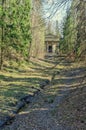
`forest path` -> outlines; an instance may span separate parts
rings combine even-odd
[[[56,108],[58,108],[58,105],[62,102],[64,98],[70,91],[70,90],[75,88],[76,87],[72,88],[72,85],[77,83],[78,85],[79,83],[80,77],[76,77],[76,75],[80,73],[80,75],[82,74],[84,70],[81,68],[73,68],[72,70],[72,63],[67,62],[64,57],[57,57],[59,58],[52,57],[51,59],[51,57],[46,60],[48,62],[52,61],[52,59],[56,61],[51,69],[48,70],[53,72],[51,79],[51,83],[44,88],[37,96],[36,94],[31,104],[27,105],[26,109],[25,109],[17,115],[14,121],[11,125],[5,127],[3,130],[69,130],[69,128],[68,126],[65,128],[59,124],[58,119],[57,117],[57,119],[54,117]],[[59,113],[58,111],[58,115],[59,117]]]

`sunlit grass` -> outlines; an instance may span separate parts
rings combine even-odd
[[[42,82],[46,79],[50,79],[51,77],[50,72],[49,74],[47,70],[45,69],[48,67],[52,67],[53,65],[53,64],[45,62],[46,61],[39,60],[33,59],[35,60],[30,60],[32,61],[28,64],[29,63],[23,63],[20,65],[15,62],[12,61],[9,63],[6,62],[5,66],[3,71],[0,72],[0,114],[9,114],[10,112],[14,107],[16,103],[19,99],[25,95],[32,94],[32,96],[34,92],[37,91],[38,87],[40,90],[40,85],[39,87],[40,82]],[[33,87],[35,88],[32,88]]]
[[[53,102],[53,101],[55,97],[58,93],[63,87],[65,88],[69,87],[71,89],[78,86],[79,84],[80,83],[72,82],[72,86],[71,84],[66,84],[66,80],[70,80],[73,78],[74,79],[79,78],[84,76],[82,75],[78,76],[74,75],[72,78],[68,76],[67,73],[67,72],[77,68],[77,65],[79,69],[82,64],[78,65],[78,63],[71,63],[69,66],[64,63],[57,63],[58,60],[55,60],[57,61],[53,63],[51,59],[51,61],[40,59],[33,59],[32,57],[31,62],[27,63],[27,62],[20,65],[12,61],[10,62],[12,63],[6,63],[6,64],[3,71],[0,72],[0,114],[9,114],[10,112],[14,107],[16,103],[19,99],[25,95],[32,94],[38,89],[40,89],[39,83],[42,82],[47,79],[51,80],[52,76],[55,74],[54,78],[52,82],[52,85],[47,87],[46,91],[44,94],[44,98],[49,102]]]

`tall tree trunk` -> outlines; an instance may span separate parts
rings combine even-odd
[[[3,48],[4,36],[4,25],[2,23],[1,33],[2,37],[1,35],[1,46],[0,51],[1,49],[0,62],[0,69],[4,68],[3,67]],[[4,24],[4,18],[3,14],[4,8],[4,2],[6,1],[2,0],[2,18],[1,18]]]

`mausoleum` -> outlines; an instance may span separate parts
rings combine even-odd
[[[45,50],[47,54],[54,54],[59,53],[59,38],[55,35],[51,34],[47,34],[46,36],[45,34]]]

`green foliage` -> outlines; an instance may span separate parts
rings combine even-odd
[[[64,25],[64,28],[63,37],[60,42],[60,50],[61,48],[62,52],[67,53],[72,52],[70,51],[74,50],[74,48],[76,40],[76,33],[77,33],[76,29],[76,25],[75,25],[73,17],[70,15],[68,15],[66,21]]]
[[[4,1],[2,0],[2,4],[0,4],[0,20],[1,18],[0,25],[0,47],[4,46],[3,47],[3,49],[6,53],[10,48],[10,47],[16,50],[16,52],[23,56],[23,57],[27,57],[28,55],[28,51],[29,45],[31,41],[31,34],[30,23],[31,25],[30,20],[31,22],[30,17],[30,12],[31,4],[30,0],[28,1],[29,0],[20,1],[22,0],[17,1],[19,0],[12,0],[10,1],[6,0]],[[6,55],[8,58],[8,53]]]
[[[68,15],[65,23],[64,26],[63,36],[64,36],[60,41],[60,47],[61,51],[68,54],[72,52],[76,54],[75,55],[76,57],[80,57],[86,54],[86,43],[85,45],[86,39],[85,23],[85,1],[81,1],[83,2],[76,0],[74,1],[73,2],[71,8],[70,14]]]

